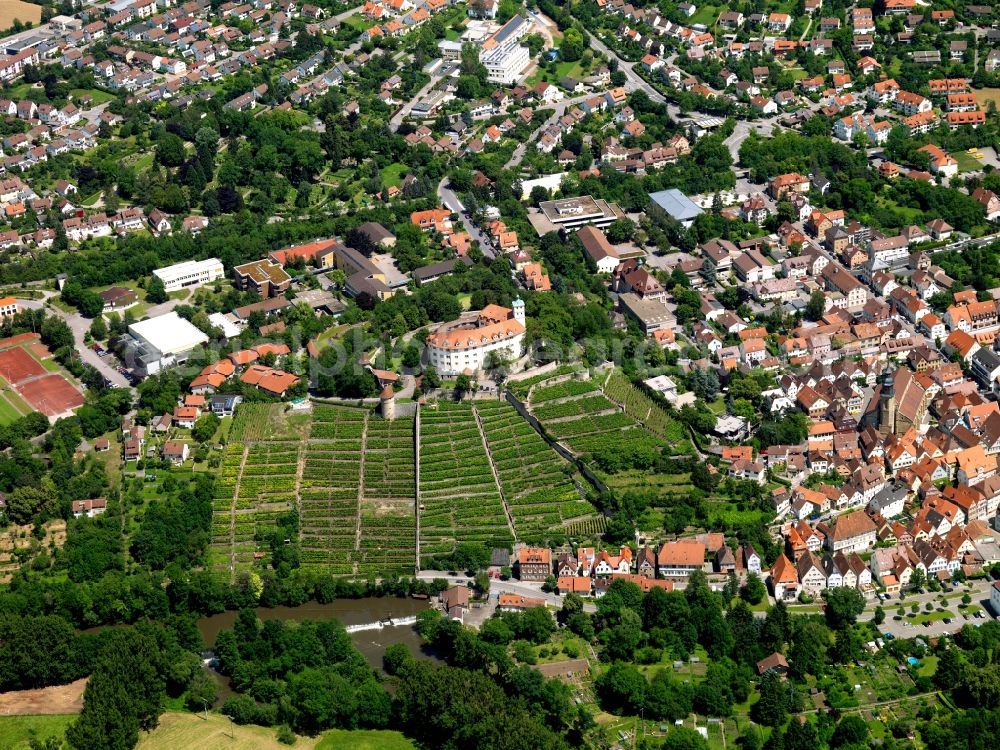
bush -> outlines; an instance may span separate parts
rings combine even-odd
[[[297,739],[296,735],[292,729],[287,725],[283,725],[278,729],[277,736],[278,743],[279,742],[286,745],[294,745]]]

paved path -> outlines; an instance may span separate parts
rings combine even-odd
[[[528,144],[537,144],[538,140],[545,129],[554,124],[563,116],[570,107],[577,105],[596,95],[601,97],[602,94],[589,93],[584,95],[562,100],[553,105],[554,111],[527,139],[516,147],[511,157],[505,165],[505,169],[512,169],[518,166],[525,156]]]
[[[441,204],[451,211],[458,214],[465,229],[469,234],[471,239],[478,242],[481,250],[485,256],[491,259],[496,258],[496,253],[489,238],[474,224],[470,215],[452,189],[447,186],[447,176],[438,184],[437,191],[438,199]]]

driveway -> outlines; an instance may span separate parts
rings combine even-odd
[[[486,257],[492,259],[497,256],[490,240],[474,223],[455,193],[447,185],[447,178],[443,178],[438,185],[437,192],[440,203],[449,210],[458,214],[463,225],[472,240],[477,241],[481,250]]]

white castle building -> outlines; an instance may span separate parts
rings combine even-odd
[[[525,326],[524,302],[519,298],[512,301],[513,309],[490,304],[478,312],[466,313],[456,321],[443,324],[426,340],[429,361],[443,377],[456,376],[468,370],[473,372],[483,368],[488,353],[503,350],[503,356],[516,359],[522,355]]]

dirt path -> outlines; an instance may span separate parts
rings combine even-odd
[[[354,566],[353,571],[356,576],[358,572],[357,561],[360,556],[361,528],[362,511],[364,500],[365,458],[367,442],[367,430],[370,412],[366,410],[365,412],[361,446],[359,458],[359,475],[357,500],[356,521]]]
[[[478,409],[473,404],[473,411],[476,423],[485,451],[492,472],[512,536],[515,540],[518,539],[511,509],[506,498],[498,471],[493,459],[490,447]]]
[[[0,715],[33,715],[78,713],[83,708],[83,694],[87,679],[83,678],[69,684],[44,688],[0,693]]]
[[[236,555],[235,534],[235,529],[236,513],[242,475],[245,467],[249,452],[249,446],[245,446],[243,452],[235,484],[233,499],[230,512],[231,517],[230,538],[230,568],[231,580],[235,580],[235,559]]]

